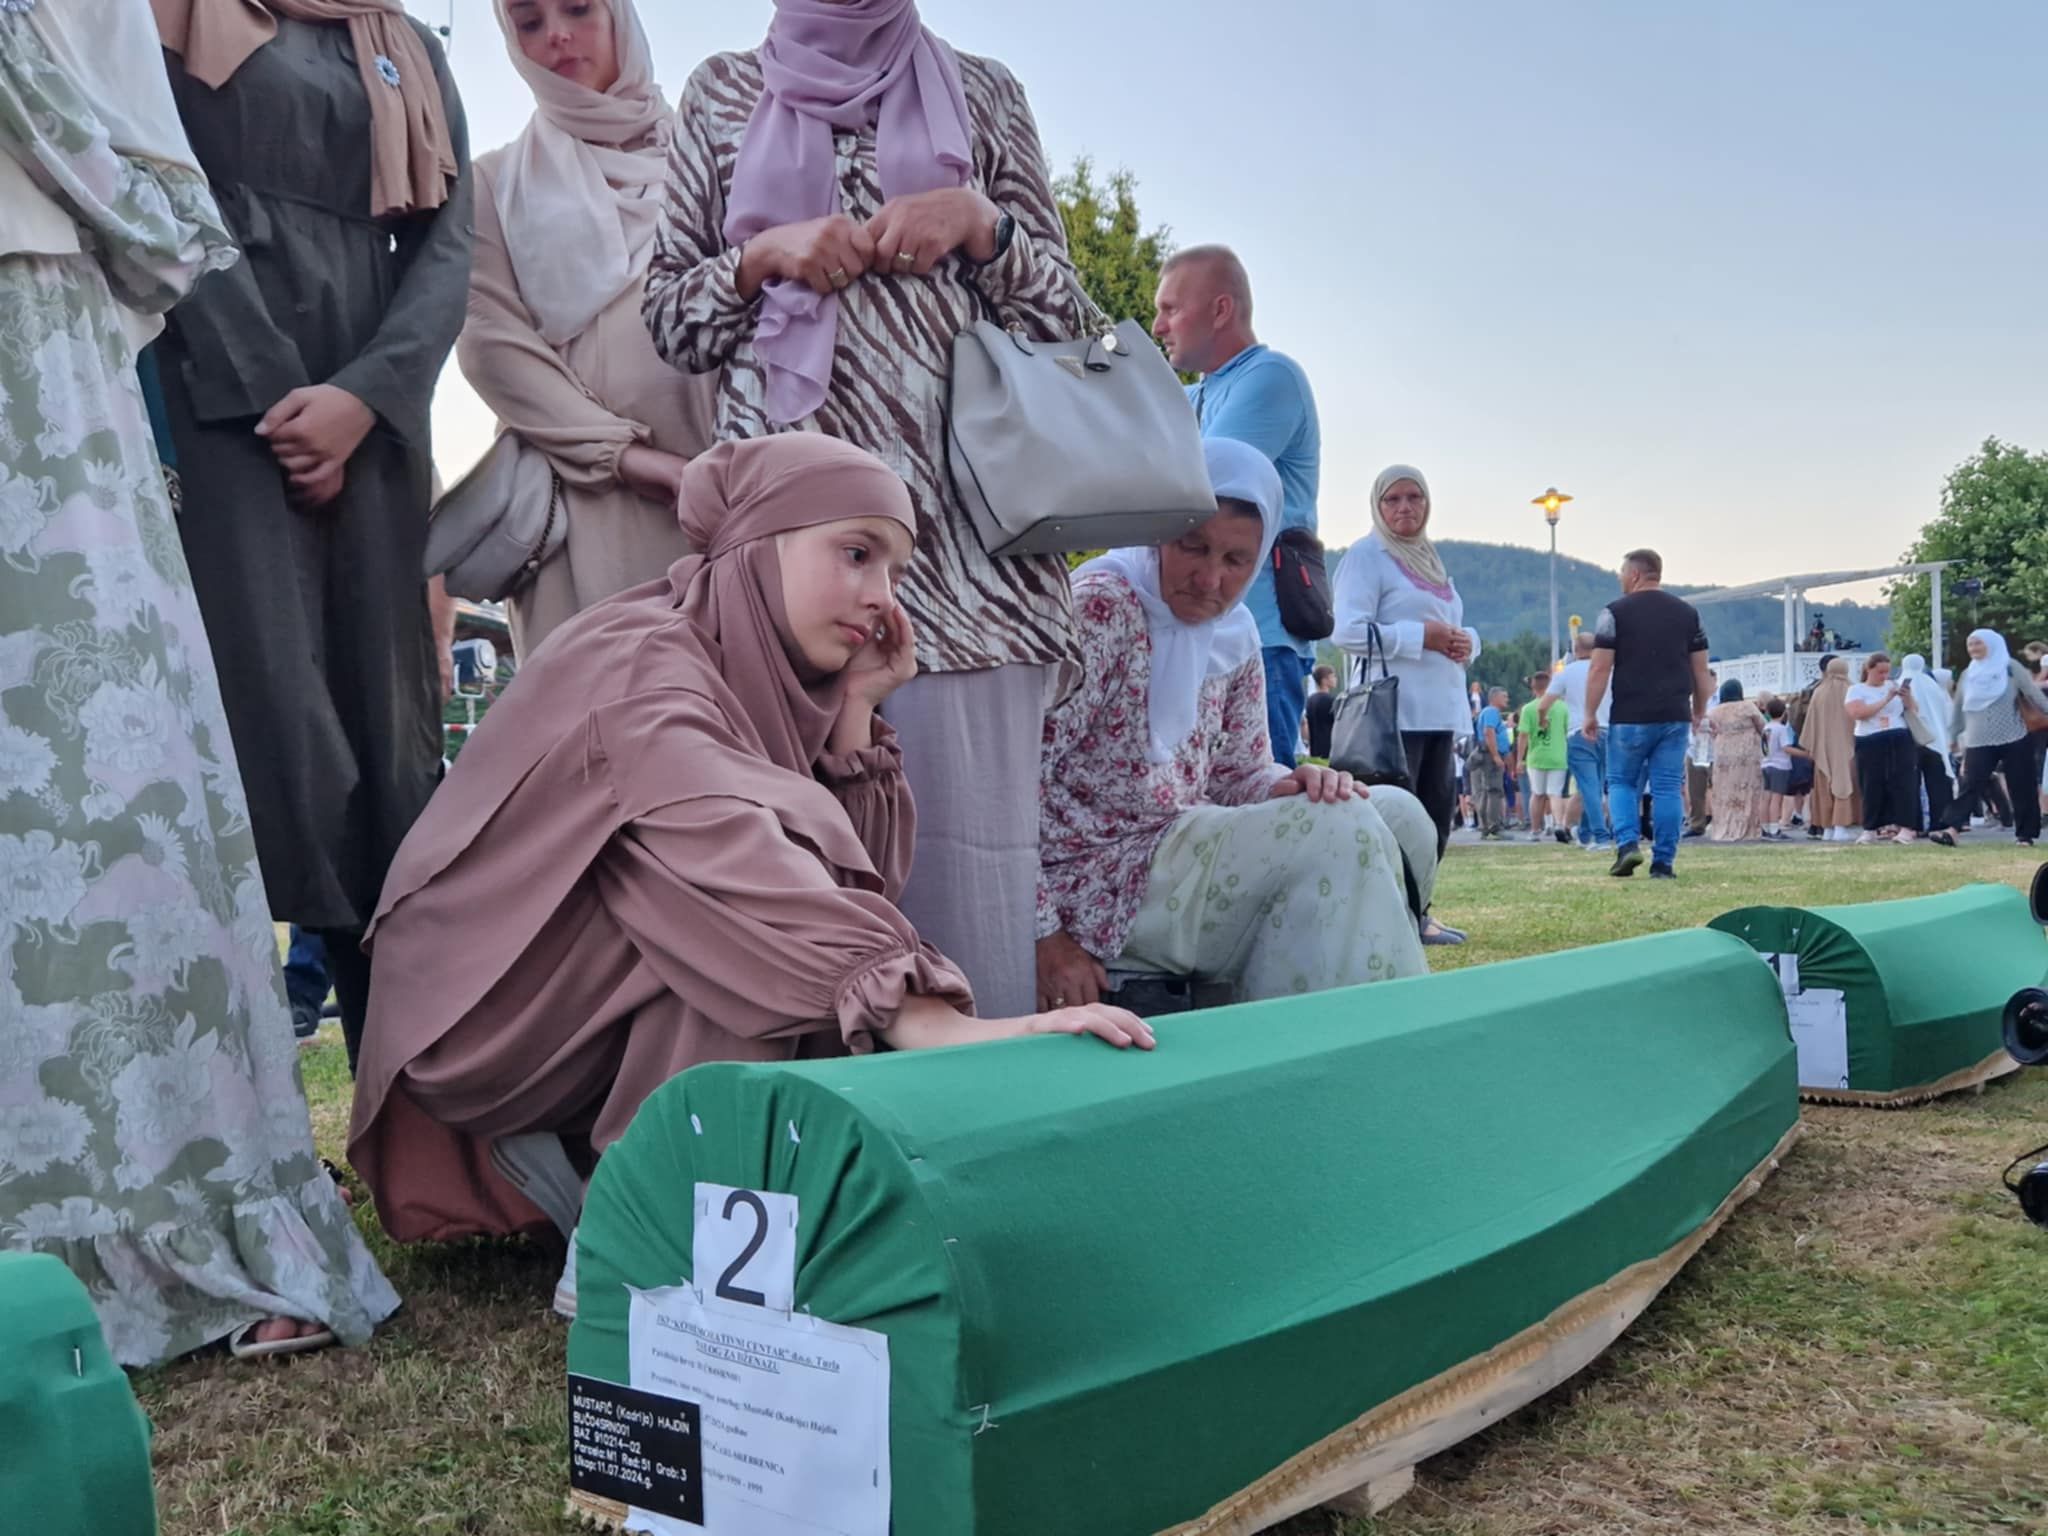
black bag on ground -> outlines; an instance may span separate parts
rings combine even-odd
[[[1368,648],[1359,670],[1360,679],[1337,703],[1332,730],[1330,767],[1350,773],[1366,785],[1388,785],[1413,790],[1399,722],[1399,679],[1389,674],[1376,625],[1368,629]],[[1377,657],[1378,675],[1372,669]]]
[[[1278,617],[1287,632],[1302,640],[1316,641],[1328,638],[1334,631],[1334,607],[1323,544],[1307,528],[1283,530],[1278,536],[1271,555]]]

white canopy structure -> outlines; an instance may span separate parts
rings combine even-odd
[[[1687,594],[1686,600],[1697,606],[1775,596],[1782,598],[1784,618],[1782,655],[1736,658],[1716,664],[1720,677],[1739,676],[1747,689],[1767,688],[1783,691],[1797,690],[1812,680],[1803,673],[1817,670],[1818,655],[1798,651],[1806,592],[1892,576],[1928,574],[1931,582],[1931,627],[1930,664],[1939,667],[1943,653],[1942,576],[1950,561],[1936,561],[1852,570],[1785,576],[1748,584]]]

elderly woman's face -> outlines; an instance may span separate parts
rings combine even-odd
[[[1186,623],[1205,623],[1222,615],[1238,602],[1256,574],[1264,527],[1256,511],[1231,505],[1177,540],[1159,547],[1161,593],[1175,617]]]
[[[556,74],[602,94],[615,84],[620,74],[612,9],[604,0],[511,0],[507,8],[522,52],[533,62]]]
[[[1966,641],[1967,654],[1974,660],[1985,659],[1989,654],[1988,645],[1982,640],[1973,636]]]
[[[1428,501],[1420,486],[1413,480],[1404,478],[1393,483],[1382,496],[1380,504],[1381,516],[1389,528],[1399,537],[1410,538],[1418,536],[1426,525],[1428,514]]]
[[[912,538],[902,524],[888,517],[869,516],[805,528],[776,536],[784,604],[792,638],[805,661],[822,675],[843,671],[858,652],[875,640],[883,618],[895,605],[894,591],[911,558]]]

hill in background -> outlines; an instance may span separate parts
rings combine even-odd
[[[1521,634],[1548,635],[1548,552],[1516,546],[1457,540],[1438,540],[1436,545],[1464,601],[1466,621],[1488,641],[1511,639]],[[1710,605],[1701,611],[1715,658],[1777,651],[1782,643],[1782,602],[1773,598]],[[1561,555],[1558,559],[1559,635],[1568,635],[1568,619],[1575,612],[1589,626],[1603,606],[1620,594],[1616,574],[1593,563]],[[1824,602],[1822,593],[1813,600],[1828,625],[1867,650],[1883,645],[1890,623],[1889,606]],[[1674,584],[1670,589],[1679,595],[1704,590],[1703,586]]]

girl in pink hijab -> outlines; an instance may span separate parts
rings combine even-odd
[[[681,520],[697,548],[664,577],[587,609],[556,631],[493,709],[399,852],[371,932],[372,983],[349,1150],[396,1239],[449,1238],[575,1221],[581,1190],[562,1145],[601,1154],[660,1083],[703,1060],[763,1061],[972,1042],[1035,1033],[1092,1034],[1118,1047],[1152,1045],[1150,1029],[1124,1010],[1101,1006],[980,1020],[962,972],[921,938],[894,904],[908,865],[915,823],[894,734],[876,709],[913,671],[912,629],[893,591],[911,551],[912,510],[902,482],[866,452],[807,433],[719,446],[684,471]]]

